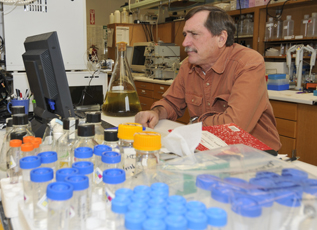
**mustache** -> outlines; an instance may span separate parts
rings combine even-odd
[[[185,47],[184,51],[185,49],[185,52],[196,52],[197,54],[197,50],[194,48],[189,47]]]

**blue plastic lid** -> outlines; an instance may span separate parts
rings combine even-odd
[[[186,218],[188,222],[187,228],[189,229],[198,230],[205,230],[207,227],[208,221],[207,216],[204,212],[196,211],[188,211],[185,215]]]
[[[279,79],[286,79],[286,74],[269,74],[268,77],[268,79],[276,80]]]
[[[106,145],[98,145],[94,146],[94,154],[98,156],[101,156],[102,154],[102,153],[110,151],[112,151],[112,148],[110,146]]]
[[[30,173],[30,178],[32,182],[38,182],[36,183],[46,182],[52,180],[54,177],[54,172],[52,168],[44,167],[43,168],[39,168],[33,169]]]
[[[275,182],[272,178],[268,177],[255,177],[250,179],[249,182],[252,186],[253,185],[255,186],[251,188],[256,188],[268,190],[274,189],[276,186]]]
[[[125,218],[125,222],[124,224],[126,229],[133,230],[141,230],[142,228],[143,223],[146,219],[146,214],[145,216],[144,212],[131,212],[133,211],[126,213]]]
[[[169,214],[182,215],[183,215],[188,211],[185,205],[178,203],[175,203],[167,205],[166,209]]]
[[[281,173],[283,178],[285,178],[295,181],[300,181],[308,179],[308,173],[304,171],[292,168],[284,168]]]
[[[150,196],[153,197],[161,197],[167,199],[169,195],[168,191],[164,190],[153,190],[150,192]]]
[[[144,221],[143,226],[143,230],[164,230],[166,229],[166,225],[164,221],[160,219],[148,219]]]
[[[211,191],[211,190],[214,186],[218,184],[219,178],[216,176],[211,175],[207,174],[200,174],[202,175],[198,175],[196,179],[196,186],[202,189]]]
[[[23,169],[31,169],[36,168],[40,166],[41,166],[41,160],[39,156],[26,156],[28,157],[24,157],[20,159],[20,168]]]
[[[111,200],[111,210],[116,213],[123,214],[127,213],[128,211],[128,206],[130,205],[131,201],[128,197],[120,196],[118,197],[116,197]]]
[[[145,203],[149,201],[150,200],[150,196],[146,194],[142,193],[135,193],[131,195],[131,199],[132,201],[136,201],[145,202]]]
[[[301,204],[302,197],[302,193],[298,191],[292,190],[282,190],[280,191],[275,193],[276,202],[284,206],[291,207],[299,207]]]
[[[256,178],[262,178],[260,177],[271,178],[276,179],[280,177],[280,175],[274,172],[266,171],[258,171],[256,174]]]
[[[137,202],[135,201],[133,202],[131,202],[128,206],[128,210],[130,211],[139,212],[143,212],[143,213],[148,209],[148,205],[146,203],[137,201]]]
[[[37,155],[40,156],[41,160],[42,165],[43,164],[47,164],[52,163],[57,161],[58,157],[57,158],[57,153],[53,151],[48,151],[46,152],[42,152]]]
[[[81,162],[76,162],[72,164],[72,168],[74,168],[79,170],[79,174],[83,174],[84,175],[88,174],[93,173],[94,169],[94,164],[92,162],[86,161],[79,161]]]
[[[303,183],[304,188],[304,192],[312,195],[317,196],[317,180],[315,179],[306,179]]]
[[[166,193],[169,193],[169,186],[167,184],[160,182],[155,182],[157,183],[153,183],[151,186],[151,188],[153,191],[158,190],[162,191],[166,191]]]
[[[93,152],[92,148],[88,147],[79,147],[75,149],[74,152],[74,157],[77,158],[91,158],[93,156]]]
[[[117,152],[113,151],[106,151],[108,152],[103,152],[101,156],[101,159],[103,163],[112,164],[120,163],[121,161],[121,154]]]
[[[258,203],[260,206],[265,207],[271,207],[273,204],[275,200],[275,196],[273,192],[260,189],[250,189],[249,191],[248,189],[248,194],[254,198]]]
[[[115,197],[120,196],[122,196],[130,198],[133,193],[133,191],[131,189],[127,188],[119,188],[121,189],[117,189],[115,192]]]
[[[238,178],[232,177],[228,177],[224,179],[224,183],[225,181],[229,187],[230,186],[235,189],[241,191],[246,191],[246,190],[248,187],[248,182],[245,180]]]
[[[206,210],[206,205],[203,203],[199,201],[189,201],[188,203],[187,201],[186,207],[188,211],[192,211],[203,212]]]
[[[297,182],[293,181],[287,179],[287,180],[284,181],[280,180],[275,183],[275,189],[271,191],[278,193],[281,191],[294,191],[300,193],[304,192],[303,191],[303,188],[301,184]]]
[[[148,218],[157,219],[163,219],[167,216],[167,212],[164,208],[160,208],[150,207],[152,208],[147,209],[146,213],[148,217]]]
[[[72,175],[78,174],[79,172],[79,170],[74,168],[63,168],[56,171],[56,181],[59,181],[64,182],[66,177]]]
[[[234,195],[235,191],[232,187],[224,185],[219,185],[214,188],[211,193],[211,197],[215,200],[222,203],[229,203],[232,196]]]
[[[222,227],[226,226],[227,222],[227,212],[224,210],[220,208],[214,207],[210,207],[212,208],[208,208],[205,213],[206,213],[208,220],[208,225],[209,225],[213,227]]]
[[[261,207],[256,201],[256,200],[251,197],[245,196],[236,196],[233,200],[231,207],[231,210],[236,213],[242,216],[247,217],[251,217],[253,218],[261,216],[262,212],[262,208]]]
[[[116,184],[123,183],[126,179],[126,174],[124,170],[123,169],[111,168],[113,169],[108,169],[103,171],[103,182],[107,184]]]
[[[165,222],[167,226],[167,230],[187,230],[187,220],[184,216],[180,215],[176,215],[170,214],[172,215],[168,215],[165,219]]]
[[[47,198],[51,199],[52,200],[61,201],[70,199],[73,195],[73,187],[71,184],[64,182],[52,182],[54,183],[50,183],[47,187],[46,194]]]
[[[171,204],[181,204],[185,205],[187,201],[186,200],[183,196],[177,195],[171,195],[173,196],[169,196],[167,200],[168,203]]]
[[[89,186],[89,178],[87,176],[81,175],[72,175],[65,178],[65,182],[72,184],[74,191],[77,191],[87,189]]]
[[[139,186],[135,186],[133,191],[135,192],[133,193],[141,193],[146,194],[150,195],[149,194],[151,190],[152,189],[148,186],[144,185],[137,185]]]
[[[161,208],[165,208],[167,203],[166,204],[166,199],[161,197],[153,197],[149,200],[148,205],[151,207]]]

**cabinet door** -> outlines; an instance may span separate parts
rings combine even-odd
[[[160,99],[164,96],[162,96],[166,91],[169,87],[169,85],[157,84],[155,84],[154,87],[154,92],[153,97],[156,99]]]
[[[284,102],[278,101],[270,100],[270,102],[272,106],[274,114],[275,117],[284,119],[296,121],[297,119],[297,104],[295,103]]]
[[[153,98],[149,98],[141,96],[139,96],[140,103],[143,111],[146,110],[150,110],[151,106],[153,103]]]
[[[135,84],[136,88],[143,89],[153,90],[154,88],[154,84],[152,83],[145,82],[139,81],[135,81]]]
[[[149,98],[153,98],[153,91],[147,89],[143,89],[137,88],[137,92],[139,96],[147,97]]]
[[[289,158],[290,157],[292,156],[292,151],[296,149],[296,139],[291,138],[283,136],[280,136],[280,141],[282,145],[281,149],[277,152],[280,154],[287,154]]]
[[[280,135],[293,138],[296,138],[296,122],[294,121],[286,120],[278,118],[276,118],[277,125],[277,129],[279,134]]]

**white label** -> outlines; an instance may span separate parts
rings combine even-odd
[[[303,39],[303,35],[298,35],[294,37],[296,38],[294,39]]]
[[[266,24],[266,27],[272,27],[273,25],[273,23],[270,23]]]
[[[47,199],[46,194],[44,194],[42,198],[37,202],[37,206],[43,210],[43,211],[47,211],[48,200]]]
[[[113,192],[112,192],[106,187],[105,190],[106,201],[109,202],[113,201],[111,200],[114,199],[115,195]]]
[[[292,39],[292,36],[285,36],[284,39],[287,40],[288,39]]]
[[[76,120],[74,119],[69,119],[69,139],[70,139],[74,140],[75,138],[75,132],[76,124],[75,126]]]
[[[11,156],[13,155],[10,156],[9,169],[13,169],[12,168],[16,167],[16,162],[15,162],[13,157]]]
[[[284,26],[283,29],[288,29],[288,26]]]
[[[126,111],[130,111],[129,98],[127,95],[125,98],[125,105],[126,109],[125,107]]]
[[[74,217],[75,215],[74,207],[71,205],[69,211],[69,217],[70,219]]]
[[[237,127],[233,126],[229,126],[230,129],[235,132],[240,131]]]
[[[113,86],[112,89],[114,91],[120,91],[124,90],[124,86]]]
[[[303,24],[307,24],[308,22],[308,20],[303,20]]]
[[[207,131],[202,131],[202,134],[200,144],[201,144],[207,148],[209,149],[213,149],[226,146],[228,145],[222,140],[213,134]]]
[[[124,159],[124,163],[123,167],[127,174],[129,173],[133,173],[135,168],[135,161],[136,153],[134,149],[135,148],[125,148],[123,149],[124,153],[123,155]]]
[[[142,166],[148,167],[147,166],[147,162],[148,158],[144,157],[142,160]]]
[[[97,167],[95,170],[95,181],[98,185],[101,181],[102,183],[103,177],[103,172]]]

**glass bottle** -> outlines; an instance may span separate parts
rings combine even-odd
[[[94,138],[97,142],[98,144],[102,144],[102,143],[104,139],[104,129],[101,125],[101,113],[99,112],[87,112],[86,115],[86,123],[94,124],[95,128],[95,134]]]
[[[119,150],[120,148],[121,157],[122,155],[121,160],[123,165],[123,169],[126,170],[126,174],[127,178],[133,176],[134,171],[135,167],[135,161],[136,153],[134,148],[133,147],[134,138],[134,134],[138,132],[142,132],[142,125],[137,123],[123,123],[118,126]]]
[[[309,19],[307,34],[307,37],[316,37],[317,35],[317,14],[315,11],[313,14],[312,12],[312,17],[310,18]]]
[[[291,19],[291,15],[287,15],[286,18],[287,19],[283,21],[283,37],[285,40],[285,37],[293,36],[294,34],[294,20]]]
[[[273,35],[274,39],[282,39],[283,27],[283,22],[281,18],[279,18],[274,22]]]
[[[63,121],[63,133],[61,137],[57,140],[56,146],[56,150],[58,154],[58,169],[71,167],[71,155],[72,147],[78,138],[77,133],[78,124],[79,120],[78,119],[73,117],[68,117],[70,118],[64,118]]]
[[[245,20],[244,18],[243,29],[243,34],[248,35],[252,35],[253,33],[252,27],[253,29],[252,20],[252,16],[251,14],[247,14]]]
[[[94,138],[95,134],[95,127],[93,124],[89,124],[85,123],[87,124],[79,124],[78,127],[78,138],[75,142],[72,147],[71,154],[71,160],[73,164],[74,162],[74,150],[79,147],[89,147],[93,149],[94,149],[94,146],[98,145],[98,144]],[[94,160],[93,158],[93,162],[94,164]]]
[[[273,38],[273,32],[274,24],[273,19],[271,16],[266,24],[265,37],[265,41],[266,41]]]
[[[302,20],[301,27],[301,36],[302,34],[304,38],[307,37],[308,27],[308,25],[309,15],[307,14],[308,15],[304,15],[304,19]]]
[[[126,8],[123,8],[123,11],[121,13],[121,22],[124,23],[128,23],[128,11],[127,13]]]
[[[40,146],[40,150],[41,152],[50,151],[55,151],[55,145],[54,136],[53,127],[51,123],[52,120],[51,120],[49,121],[48,122],[43,136],[43,140],[41,145]]]
[[[116,126],[115,128],[105,129],[104,132],[104,142],[101,144],[106,145],[112,148],[112,151],[120,152],[119,147],[118,130],[118,129]]]
[[[21,153],[22,157],[30,156],[34,156],[35,155],[34,152],[34,148],[33,144],[29,143],[24,143],[26,144],[22,144],[21,147]]]
[[[26,114],[25,111],[25,106],[12,106],[11,109],[12,115],[21,114]],[[29,130],[32,130],[31,122],[28,122],[29,128],[28,126]]]
[[[18,183],[19,179],[19,177],[21,174],[19,163],[21,156],[21,149],[22,141],[20,140],[11,140],[10,143],[10,148],[7,155],[7,173],[10,179],[10,183],[13,184]]]
[[[126,57],[126,43],[120,41],[117,45],[117,58],[109,85],[105,100],[103,104],[102,109],[103,113],[108,116],[116,116],[120,117],[133,116],[141,111],[141,107],[139,99],[129,66]]]
[[[3,141],[1,148],[0,165],[0,170],[6,172],[7,168],[6,162],[7,150],[8,149],[7,144],[5,141]],[[4,140],[8,139],[7,138],[8,133],[13,129],[13,121],[11,117],[6,119],[6,132],[3,139]]]

